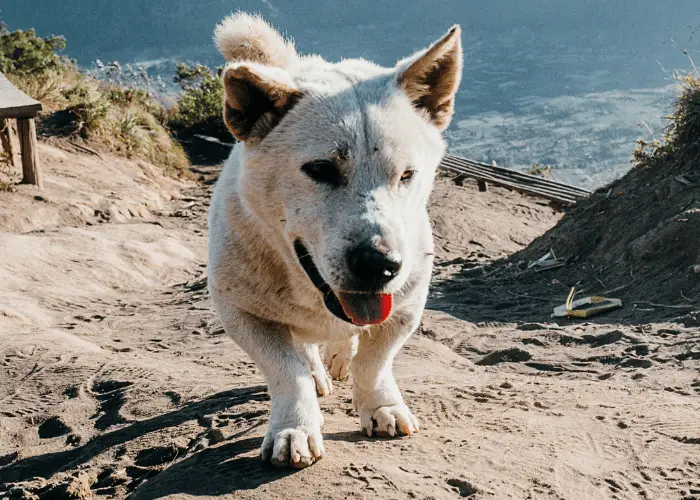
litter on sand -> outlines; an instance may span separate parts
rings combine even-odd
[[[565,304],[558,306],[553,309],[553,317],[587,318],[615,309],[622,307],[622,302],[620,299],[597,296],[591,296],[578,299],[574,301],[573,299],[575,288],[572,288]]]
[[[550,248],[549,252],[544,255],[535,261],[531,261],[528,265],[528,269],[534,268],[535,272],[539,272],[544,270],[557,268],[565,265],[565,258],[557,258],[553,250]]]

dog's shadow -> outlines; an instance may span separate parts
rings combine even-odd
[[[253,489],[299,472],[300,470],[275,468],[262,462],[257,452],[262,444],[262,437],[257,437],[233,441],[218,447],[206,449],[170,466],[156,476],[140,485],[130,497],[141,500],[149,500],[173,495],[184,494],[196,496],[234,495],[236,491]],[[358,432],[324,433],[324,441],[360,442],[370,439]]]

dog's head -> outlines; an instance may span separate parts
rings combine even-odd
[[[225,89],[224,120],[235,137],[245,143],[241,179],[246,204],[254,216],[287,248],[295,266],[299,264],[322,294],[329,310],[342,319],[360,325],[382,323],[390,314],[394,295],[400,296],[418,276],[429,272],[432,255],[432,238],[427,221],[426,207],[437,167],[446,150],[441,133],[449,124],[461,75],[462,56],[459,27],[455,26],[432,46],[403,60],[390,70],[360,59],[329,63],[316,56],[299,57],[292,46],[260,18],[238,13],[218,25],[215,38],[221,52],[230,61],[222,75]]]

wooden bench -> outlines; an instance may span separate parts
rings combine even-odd
[[[41,190],[42,184],[39,170],[36,128],[34,119],[42,108],[41,103],[28,96],[15,87],[4,75],[0,72],[0,136],[4,150],[9,153],[12,162],[14,162],[13,149],[8,119],[16,119],[20,145],[23,175],[22,183],[37,185]]]

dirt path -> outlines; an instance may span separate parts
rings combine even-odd
[[[518,323],[479,322],[464,313],[464,289],[445,287],[458,265],[486,263],[520,249],[556,222],[556,215],[540,201],[497,189],[481,194],[471,185],[460,188],[441,178],[431,204],[438,250],[437,286],[422,327],[398,356],[395,371],[410,406],[422,422],[422,431],[411,438],[388,440],[362,438],[350,399],[351,383],[336,383],[334,395],[320,400],[326,419],[324,435],[328,457],[309,469],[294,473],[263,467],[257,457],[270,406],[262,377],[242,351],[225,335],[210,309],[202,277],[206,267],[206,214],[211,184],[176,185],[141,165],[111,158],[84,157],[42,144],[46,189],[38,201],[29,188],[0,196],[0,498],[172,497],[299,498],[548,498],[687,499],[700,497],[700,331],[680,325],[548,324],[530,322],[527,311],[539,306],[529,300]],[[489,287],[486,276],[468,286]],[[205,178],[215,178],[216,171],[203,169]],[[449,314],[460,303],[460,319]]]

